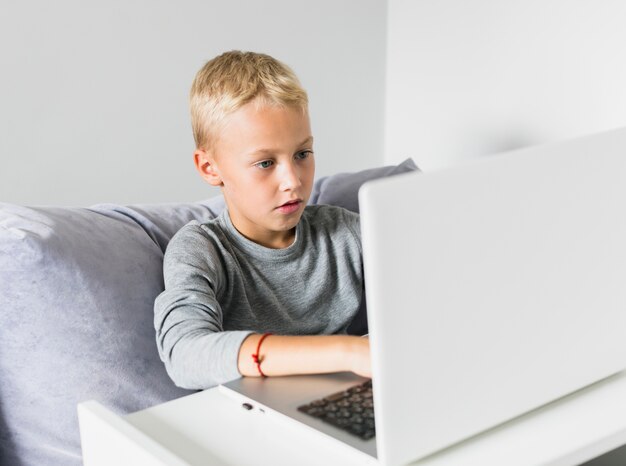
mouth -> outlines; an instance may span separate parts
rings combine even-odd
[[[303,201],[300,199],[294,199],[296,200],[289,201],[283,204],[276,208],[278,210],[283,213],[292,213],[298,210],[300,207]]]

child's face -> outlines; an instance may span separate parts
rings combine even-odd
[[[232,222],[239,232],[248,238],[267,247],[280,248],[288,246],[293,240],[296,226],[310,197],[314,175],[313,141],[308,113],[298,108],[281,108],[265,106],[258,108],[252,103],[244,106],[229,116],[211,152],[195,151],[196,165],[201,174],[210,184],[221,186]]]

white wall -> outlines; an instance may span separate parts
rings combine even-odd
[[[423,170],[437,169],[474,157],[626,125],[626,2],[621,0],[388,0],[388,31],[385,150],[387,163],[397,162],[411,155]]]
[[[26,204],[87,205],[100,202],[127,203],[193,201],[217,194],[198,177],[192,164],[193,141],[188,117],[187,96],[194,74],[209,59],[225,50],[242,49],[270,53],[288,64],[297,72],[309,94],[319,176],[380,165],[383,160],[383,112],[386,3],[380,0],[317,0],[313,2],[294,2],[286,0],[244,1],[191,0],[180,2],[146,0],[95,2],[75,0],[2,0],[0,8],[0,201]]]

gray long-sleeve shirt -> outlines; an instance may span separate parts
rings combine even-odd
[[[296,230],[295,242],[285,249],[270,249],[248,240],[235,229],[226,210],[216,219],[203,224],[193,221],[181,229],[170,241],[164,259],[165,290],[156,298],[154,322],[159,353],[172,380],[181,388],[204,389],[240,377],[237,365],[238,352],[242,342],[251,332],[292,335],[345,333],[364,298],[361,241],[358,215],[336,206],[306,206]]]

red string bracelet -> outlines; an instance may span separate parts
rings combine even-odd
[[[257,346],[256,353],[252,354],[252,358],[257,367],[259,373],[262,377],[266,377],[261,368],[261,364],[262,360],[259,358],[259,354],[262,342],[263,342],[265,338],[273,334],[269,333],[266,333],[261,336]]]

